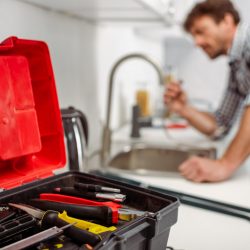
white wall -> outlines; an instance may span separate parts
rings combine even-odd
[[[108,75],[113,64],[117,59],[129,52],[141,52],[148,55],[161,64],[162,55],[161,46],[158,42],[146,41],[142,38],[136,37],[133,28],[129,25],[101,25],[97,26],[72,17],[42,9],[17,0],[0,0],[0,41],[10,36],[15,36],[28,39],[41,40],[45,41],[48,45],[50,50],[55,76],[60,106],[65,107],[72,105],[82,110],[87,116],[89,122],[90,132],[90,151],[100,148],[100,138],[102,131],[102,126],[106,115],[105,111],[107,98]],[[156,74],[152,67],[141,61],[126,63],[119,71],[116,85],[114,101],[115,110],[113,117],[116,125],[130,117],[131,106],[134,100],[135,84],[137,82],[144,81],[149,83],[150,88],[158,86]],[[121,87],[117,87],[120,83]]]
[[[100,25],[98,28],[97,58],[98,72],[98,82],[100,97],[100,101],[101,119],[106,121],[107,95],[109,77],[111,69],[116,62],[122,57],[128,54],[135,53],[141,53],[146,55],[156,62],[158,65],[162,66],[163,47],[159,41],[150,40],[136,35],[134,28],[130,25]],[[153,105],[155,91],[153,91],[159,87],[158,75],[152,66],[146,62],[140,59],[131,59],[126,61],[118,67],[115,77],[113,92],[111,122],[113,127],[117,127],[123,122],[129,120],[131,117],[131,110],[132,106],[135,102],[135,93],[140,83],[145,82],[150,92],[152,104]]]
[[[99,117],[97,92],[96,69],[95,53],[96,53],[96,27],[80,20],[67,17],[67,16],[43,10],[15,0],[0,0],[0,40],[3,40],[9,36],[18,36],[16,37],[45,41],[48,45],[50,50],[55,76],[60,105],[64,107],[71,105],[81,109],[86,114],[90,124],[90,148],[96,148],[99,142],[98,134],[100,130],[99,123]]]

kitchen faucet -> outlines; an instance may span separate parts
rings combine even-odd
[[[132,53],[134,54],[129,54],[119,59],[113,66],[110,74],[109,81],[108,97],[107,110],[106,124],[105,124],[103,132],[102,144],[101,155],[101,164],[104,166],[108,165],[107,164],[107,160],[110,155],[111,141],[110,117],[111,115],[112,94],[113,89],[114,77],[116,71],[119,65],[123,63],[125,61],[136,58],[141,59],[151,64],[156,71],[158,75],[160,84],[164,84],[164,80],[162,71],[160,67],[153,60],[146,56],[147,55],[136,53]]]

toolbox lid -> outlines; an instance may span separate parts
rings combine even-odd
[[[65,166],[65,155],[64,136],[61,117],[51,62],[48,48],[45,42],[20,39],[16,37],[11,37],[0,43],[0,188],[9,189],[37,179],[45,178],[53,174],[53,170]]]

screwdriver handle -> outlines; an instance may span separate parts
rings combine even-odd
[[[113,209],[117,209],[122,207],[122,205],[121,204],[110,201],[101,202],[99,201],[90,200],[85,198],[81,198],[72,196],[59,194],[51,193],[44,193],[40,194],[40,199],[45,200],[60,202],[64,202],[68,203],[85,205],[102,206],[107,206]]]
[[[80,191],[87,191],[96,192],[100,192],[102,191],[101,186],[92,184],[85,184],[79,183],[75,183],[74,185],[74,189],[75,188]]]
[[[74,184],[74,188],[75,188],[80,191],[84,191],[99,192],[105,192],[116,193],[120,193],[121,191],[120,189],[108,187],[94,184],[91,184],[79,183],[78,182]]]
[[[68,222],[70,224],[75,224],[75,226],[81,229],[87,230],[92,233],[97,234],[97,235],[100,234],[107,232],[114,231],[116,230],[116,227],[112,226],[111,227],[107,227],[97,224],[83,220],[81,220],[74,218],[68,216],[65,210],[64,212],[59,214],[58,217],[64,221]]]
[[[82,192],[78,190],[73,187],[63,187],[61,188],[55,188],[54,191],[57,192],[68,195],[73,196],[84,198],[99,199],[104,199],[116,201],[121,202],[125,201],[126,195],[114,193],[102,193],[86,191]]]
[[[57,192],[68,195],[78,197],[85,198],[94,199],[98,198],[96,196],[96,192],[83,192],[85,193],[78,191],[80,190],[75,189],[72,187],[63,187],[61,188],[55,188],[54,191]]]
[[[78,244],[83,245],[81,244],[86,244],[86,243],[94,246],[95,245],[102,240],[100,236],[87,231],[88,230],[83,230],[74,226],[72,226],[64,230],[64,234],[69,237]],[[46,229],[51,227],[56,226],[60,228],[69,224],[71,224],[59,218],[59,213],[54,211],[50,210],[46,211],[42,218],[41,223],[42,227]]]
[[[118,220],[118,213],[116,209],[116,211],[112,211],[111,207],[105,206],[88,206],[65,203],[59,202],[55,202],[46,200],[36,199],[32,199],[30,202],[31,205],[38,208],[42,210],[54,210],[60,212],[67,211],[67,214],[70,216],[81,219],[85,219],[98,221],[100,223],[109,226],[113,224],[117,224]]]

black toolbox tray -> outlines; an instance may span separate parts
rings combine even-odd
[[[69,186],[76,182],[89,183],[115,187],[121,189],[122,193],[127,195],[124,205],[138,209],[152,212],[155,214],[140,217],[124,224],[111,234],[109,238],[101,241],[94,249],[111,250],[123,250],[127,249],[134,250],[138,249],[153,250],[157,250],[166,249],[169,234],[171,226],[176,223],[179,203],[178,199],[174,197],[152,191],[142,188],[97,176],[78,172],[69,172],[58,175],[41,180],[33,182],[11,190],[7,190],[0,193],[0,202],[5,204],[11,202],[19,203],[24,203],[32,198],[37,198],[40,193],[45,193],[52,192],[53,188],[63,186]]]

